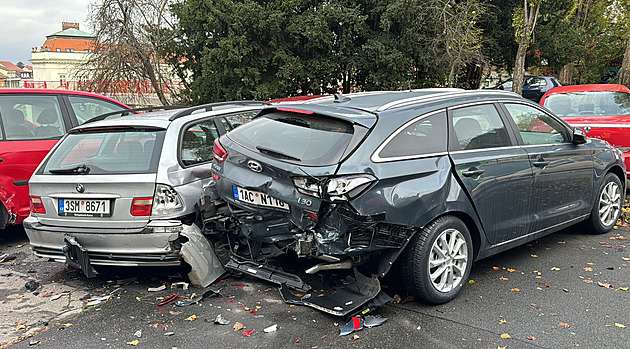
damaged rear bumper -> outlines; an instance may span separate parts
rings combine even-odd
[[[92,266],[180,266],[183,260],[191,266],[191,271],[188,276],[194,285],[206,287],[220,277],[225,271],[215,254],[211,244],[207,240],[196,225],[186,225],[176,220],[151,222],[145,227],[134,230],[64,228],[41,225],[35,217],[29,217],[24,222],[24,227],[35,255],[40,257],[52,259],[82,270],[87,277],[92,277],[97,274]]]

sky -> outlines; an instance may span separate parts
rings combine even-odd
[[[98,0],[0,0],[0,12],[2,19],[0,23],[0,61],[9,61],[13,63],[22,62],[26,64],[31,57],[32,47],[41,47],[46,40],[46,36],[62,30],[61,23],[65,21],[79,23],[81,31],[92,32],[87,21],[89,4]]]

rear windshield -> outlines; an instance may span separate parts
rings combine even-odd
[[[345,121],[319,115],[313,115],[283,112],[274,112],[254,119],[228,133],[228,137],[235,142],[250,149],[255,150],[267,156],[294,163],[310,166],[325,166],[338,163],[352,139],[354,132],[352,124]]]
[[[586,116],[603,116],[626,115],[630,114],[630,96],[627,92],[605,91],[587,91],[585,92],[577,92],[551,95],[545,99],[544,106],[549,109],[557,115],[563,117]]]
[[[41,169],[39,173],[62,174],[110,174],[133,173],[156,173],[165,130],[159,130],[141,131],[128,129],[116,131],[69,134],[54,151]]]

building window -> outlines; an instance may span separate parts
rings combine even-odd
[[[57,47],[56,52],[61,52],[61,50],[62,49],[58,48]]]

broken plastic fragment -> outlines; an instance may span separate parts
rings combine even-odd
[[[222,314],[220,314],[215,318],[214,323],[222,325],[226,325],[229,324],[230,321],[222,317]]]
[[[137,330],[134,334],[134,336],[138,337],[136,338],[141,338],[142,336],[142,330]]]
[[[249,337],[256,331],[254,330],[243,330],[243,336],[248,337]]]
[[[175,334],[174,332],[168,332],[164,333],[164,336],[171,336]]]
[[[373,316],[368,315],[364,317],[364,326],[367,328],[378,326],[382,324],[388,320],[388,318],[385,318]]]
[[[269,333],[277,331],[277,324],[275,324],[273,325],[268,327],[263,330],[265,333]]]
[[[162,306],[170,303],[174,301],[178,298],[179,298],[179,294],[173,294],[161,302],[157,304],[159,305],[157,306]]]
[[[180,285],[183,290],[187,290],[189,286],[189,283],[185,282],[177,282],[172,284],[171,285],[171,289],[181,288],[180,287]]]
[[[339,327],[340,331],[340,336],[344,336],[352,333],[355,331],[361,330],[363,328],[364,320],[361,318],[357,317],[353,317],[349,322],[344,325],[340,325]]]
[[[161,291],[166,289],[166,285],[164,284],[162,284],[162,285],[158,287],[148,288],[148,292],[156,292]]]
[[[208,297],[216,296],[218,297],[222,297],[222,296],[219,292],[220,290],[216,291],[212,290],[208,290],[203,294],[199,296],[194,297],[187,301],[184,301],[180,300],[175,303],[175,305],[181,307],[188,306],[192,304],[194,304]]]
[[[28,280],[30,281],[26,282],[25,287],[28,291],[32,292],[36,290],[40,287],[40,285],[37,281],[33,280]]]

